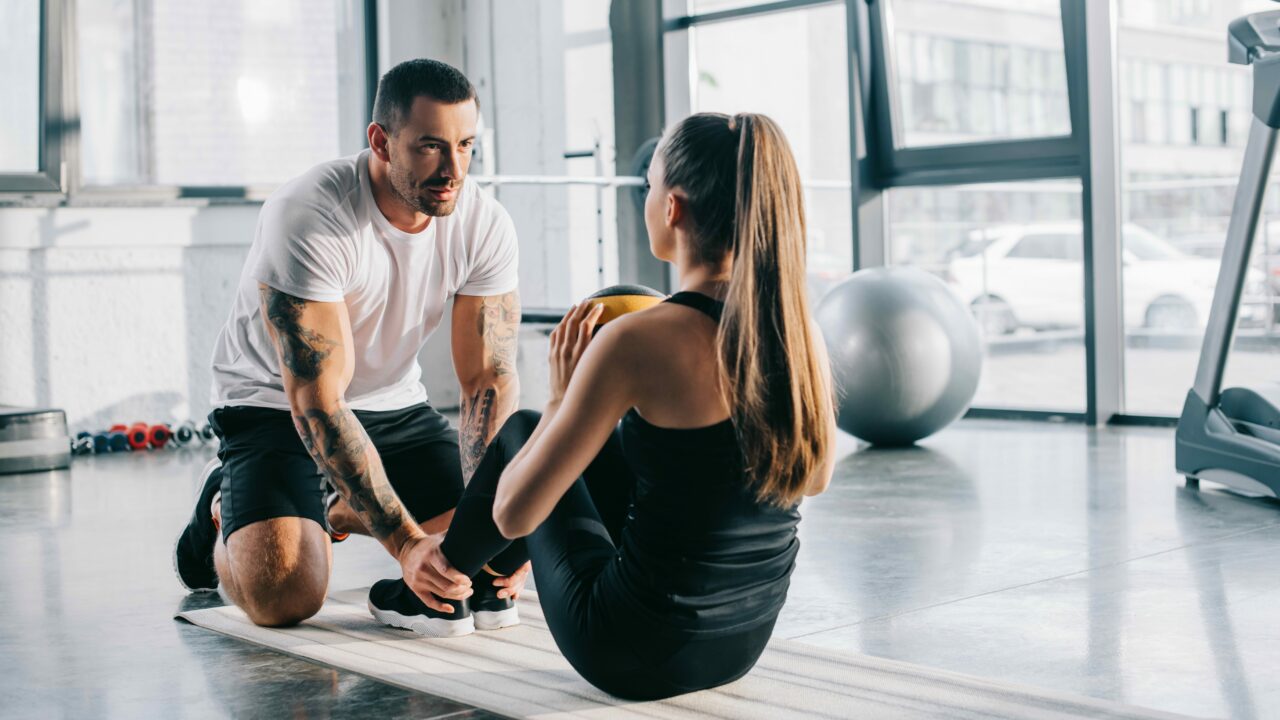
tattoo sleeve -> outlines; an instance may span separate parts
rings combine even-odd
[[[340,398],[294,406],[293,420],[300,437],[319,470],[340,492],[371,534],[385,542],[401,529],[412,526],[412,521],[390,485],[378,454],[367,434],[353,413]],[[325,364],[332,354],[343,350],[341,343],[304,324],[306,301],[266,286],[259,286],[262,308],[275,340],[283,367],[293,377],[287,382],[295,387],[315,384],[325,372],[340,372],[332,364],[326,369]]]
[[[352,411],[344,405],[332,413],[310,408],[293,419],[307,450],[321,471],[340,492],[371,534],[382,541],[410,523],[402,504],[390,484],[375,448]]]
[[[507,406],[514,404],[514,398],[500,396],[501,390],[515,380],[518,333],[521,313],[518,294],[513,292],[502,295],[483,298],[476,329],[484,349],[484,364],[490,371],[487,381],[472,392],[463,392],[460,410],[460,450],[464,480],[469,480],[483,456],[489,442],[507,412]]]
[[[260,289],[261,302],[268,321],[274,329],[282,363],[299,380],[314,380],[319,377],[321,366],[335,348],[340,348],[339,343],[301,325],[299,321],[306,301],[263,285]]]

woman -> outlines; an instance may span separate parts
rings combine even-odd
[[[678,269],[680,291],[656,307],[611,321],[591,336],[601,308],[584,304],[572,309],[551,335],[551,397],[544,413],[517,412],[497,434],[465,492],[440,550],[464,574],[508,575],[530,559],[549,630],[567,659],[586,680],[609,693],[632,700],[661,698],[727,683],[744,675],[761,655],[782,605],[798,548],[795,531],[800,498],[824,491],[833,471],[834,412],[825,350],[806,303],[805,230],[800,178],[786,140],[774,122],[761,115],[697,114],[682,121],[663,137],[649,170],[645,218],[653,254]],[[425,606],[399,580],[379,582],[370,593],[370,609],[382,621],[435,634],[422,623],[457,621]],[[472,598],[478,628],[511,623],[495,612],[482,624],[480,607],[495,611],[494,600]]]

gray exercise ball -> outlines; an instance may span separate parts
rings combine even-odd
[[[945,427],[964,413],[977,390],[984,355],[978,325],[966,306],[939,278],[913,267],[888,267],[861,270],[831,289],[820,302],[816,316],[824,334],[838,391],[838,426],[847,432],[874,445],[909,445]]]

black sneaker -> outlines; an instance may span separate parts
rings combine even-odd
[[[423,636],[435,638],[456,637],[471,634],[475,628],[471,611],[466,600],[445,599],[455,608],[452,614],[443,613],[426,606],[402,579],[377,581],[370,589],[368,601],[369,610],[375,619],[387,625],[410,630]]]
[[[214,567],[213,554],[217,533],[211,514],[211,502],[221,487],[221,463],[215,458],[206,465],[199,479],[199,490],[194,509],[188,524],[177,538],[174,551],[174,568],[181,585],[189,592],[214,592],[218,586],[218,578]]]
[[[472,579],[473,594],[467,599],[474,618],[474,627],[479,630],[495,630],[520,624],[516,603],[510,598],[499,598],[497,594],[502,588],[492,585],[496,577],[483,570]]]

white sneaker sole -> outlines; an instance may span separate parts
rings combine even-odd
[[[520,621],[517,607],[514,606],[501,611],[473,611],[475,629],[485,631],[496,630],[517,625]]]
[[[190,588],[183,580],[178,570],[178,545],[181,535],[174,542],[171,556],[173,571],[180,585],[190,593],[210,593],[217,592],[219,588]],[[210,474],[222,465],[216,456],[204,466],[198,477],[194,487],[194,495],[198,499],[199,493]]]
[[[423,636],[433,638],[444,638],[465,636],[474,633],[475,625],[472,615],[456,620],[441,618],[429,618],[418,615],[405,616],[393,611],[379,609],[369,602],[368,608],[372,616],[383,624],[412,631]]]

